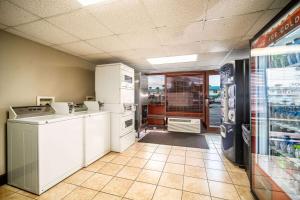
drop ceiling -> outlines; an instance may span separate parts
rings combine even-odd
[[[285,0],[108,0],[92,5],[83,7],[77,0],[0,0],[0,29],[73,55],[78,56],[96,64],[115,62],[124,62],[141,71],[151,72],[202,70],[215,69],[224,63],[239,58],[247,57],[249,52],[248,40],[281,10],[289,1]],[[198,53],[198,62],[158,65],[152,65],[147,62],[147,58],[184,55]]]

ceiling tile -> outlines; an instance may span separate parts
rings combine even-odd
[[[53,44],[60,44],[73,42],[77,40],[79,40],[78,39],[63,31],[57,28],[51,24],[43,20],[39,20],[41,21],[37,21],[27,24],[14,27],[18,30],[23,32],[36,38],[41,39]]]
[[[35,16],[18,7],[11,3],[7,1],[2,1],[4,0],[0,1],[0,23],[1,23],[7,26],[15,26],[21,24],[22,24],[33,21],[38,19],[39,18]]]
[[[261,1],[251,0],[209,0],[207,12],[206,19],[210,19],[240,15],[246,14],[258,11],[266,10],[271,4],[273,0],[265,0]]]
[[[166,65],[165,67],[159,66],[155,67],[157,73],[158,72],[172,72],[189,71],[200,71],[201,68],[200,68],[198,63],[196,62],[192,63],[189,63],[191,64],[185,63],[181,63],[170,65]]]
[[[35,14],[41,17],[47,17],[55,15],[72,11],[81,7],[80,3],[76,0],[10,0],[10,1],[19,6],[25,9],[30,12]]]
[[[150,70],[154,70],[156,69],[151,66],[145,66],[137,65],[133,65],[135,68],[136,69],[139,71],[143,72],[152,71]]]
[[[198,21],[203,19],[205,11],[206,5],[207,0],[163,0],[165,1],[157,0],[142,0],[145,6],[148,11],[148,13],[154,22],[157,27],[168,26],[173,26],[184,25],[188,23]]]
[[[128,50],[124,51],[119,51],[109,52],[110,55],[121,60],[125,60],[138,59],[140,58],[137,51],[135,50]]]
[[[120,60],[116,58],[107,53],[98,53],[96,54],[91,54],[83,56],[86,58],[84,59],[86,59],[97,64],[101,64],[108,63],[117,62]]]
[[[203,66],[208,65],[219,65],[219,64],[225,57],[228,53],[229,52],[218,52],[214,53],[206,53],[198,54],[198,61],[199,65]]]
[[[274,0],[273,4],[271,5],[270,9],[282,8],[286,6],[290,1],[291,0]]]
[[[177,69],[177,68],[182,70],[183,69],[195,67],[197,64],[197,62],[187,62],[185,63],[175,63],[165,64],[157,65],[153,65],[154,68],[159,69],[168,69],[172,68],[173,70]]]
[[[127,59],[122,59],[124,63],[126,63],[130,66],[137,68],[149,69],[153,69],[153,66],[148,62],[144,59],[138,58],[133,58],[135,59],[131,59],[125,60]]]
[[[233,49],[249,49],[250,47],[249,39],[241,39],[243,40],[238,41],[234,47]]]
[[[165,45],[172,45],[188,43],[192,42],[199,41],[204,38],[203,37],[203,22],[197,22],[193,23],[190,23],[186,25],[182,26],[170,27],[165,27],[157,28],[157,34],[160,39],[162,44]]]
[[[151,72],[174,72],[178,71],[176,72],[183,71],[199,71],[210,70],[214,70],[219,69],[219,66],[213,65],[205,65],[203,66],[199,63],[195,63],[195,66],[191,67],[186,67],[182,68],[179,64],[177,67],[159,68],[156,68],[156,70]]]
[[[8,28],[4,30],[15,35],[28,39],[32,41],[37,42],[41,44],[43,44],[47,46],[54,45],[50,43],[41,39],[36,38],[30,35],[24,33],[14,28]]]
[[[80,56],[74,53],[69,51],[70,50],[65,49],[61,46],[57,45],[54,45],[50,46],[51,48],[61,51],[65,53],[70,54],[77,56]]]
[[[194,42],[176,45],[168,45],[164,47],[168,50],[168,55],[173,56],[178,55],[182,55],[200,53],[221,52],[228,51],[235,47],[235,44],[241,39],[239,38],[233,38],[235,39],[223,40],[203,40],[199,42]]]
[[[234,48],[236,47],[234,46],[238,43],[239,39],[240,38],[234,38],[236,39],[220,40],[205,40],[201,41],[202,52],[220,52],[229,51]]]
[[[148,58],[163,57],[168,56],[167,49],[163,46],[159,46],[161,47],[153,48],[137,49],[136,50],[136,51],[139,56],[139,57],[146,58],[144,59]]]
[[[231,39],[244,36],[247,32],[261,15],[263,13],[255,13],[253,14],[245,15],[241,16],[237,16],[230,18],[225,18],[223,19],[206,21],[204,26],[204,30],[202,35],[203,39],[210,40],[222,40]]]
[[[121,61],[131,67],[133,67],[136,71],[141,72],[147,72],[145,73],[152,72],[157,72],[157,70],[150,65],[146,64],[148,65],[144,65],[142,60],[141,62],[136,61],[133,63],[130,61]]]
[[[110,52],[119,51],[129,50],[130,49],[118,36],[112,35],[113,36],[108,36],[95,39],[87,40],[87,42],[93,46],[106,52]]]
[[[155,25],[147,14],[145,9],[142,3],[138,0],[120,0],[109,4],[89,7],[88,9],[99,21],[105,25],[112,31],[117,34],[133,32],[138,30],[147,29],[155,27]]]
[[[158,37],[155,32],[157,31],[151,29],[150,30],[146,30],[133,33],[123,34],[119,35],[120,39],[124,41],[129,47],[133,49],[144,48],[152,48],[159,47],[160,45],[160,41]]]
[[[91,54],[85,55],[86,58],[95,59],[108,59],[113,58],[113,56],[107,53],[97,53],[95,54]]]
[[[176,56],[181,55],[196,54],[202,52],[202,47],[200,42],[194,42],[192,43],[182,44],[178,45],[174,45],[166,46],[165,48],[167,49],[168,55],[169,56]]]
[[[95,48],[85,42],[81,41],[77,42],[67,44],[61,45],[60,45],[62,48],[74,53],[77,55],[86,55],[91,54],[102,53],[102,51]]]
[[[105,27],[96,20],[94,16],[90,15],[89,13],[84,10],[79,10],[71,13],[70,13],[47,19],[50,22],[54,24],[67,32],[71,33],[76,36],[83,40],[88,39],[90,39],[105,36],[112,35],[112,32],[111,32]]]
[[[219,63],[221,64],[225,64],[226,62],[230,62],[238,59],[244,59],[249,58],[250,54],[250,50],[248,49],[241,49],[239,50],[234,50],[230,52],[230,53],[223,62],[223,63]]]
[[[252,37],[266,25],[280,10],[281,9],[274,9],[272,10],[268,10],[263,13],[263,14],[251,28],[247,34],[247,36]]]

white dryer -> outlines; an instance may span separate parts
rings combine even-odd
[[[41,194],[73,173],[82,168],[83,162],[83,132],[84,126],[82,118],[74,116],[57,115],[51,106],[29,106],[25,107],[10,107],[10,116],[8,121],[7,144],[8,166],[8,184],[36,194]]]
[[[111,63],[113,64],[99,65],[96,66],[95,77],[95,81],[96,99],[104,103],[103,109],[111,112],[111,151],[121,152],[127,149],[131,145],[135,142],[135,137],[136,133],[134,128],[135,126],[135,119],[134,88],[135,84],[134,77],[134,69],[121,63]]]

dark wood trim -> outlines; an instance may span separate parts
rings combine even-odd
[[[278,21],[292,9],[300,2],[297,0],[291,0],[276,16],[272,19],[259,31],[255,34],[253,38],[250,39],[250,44],[252,43],[262,35]]]
[[[163,116],[164,114],[166,118],[169,117],[188,117],[197,118],[201,119],[204,124],[204,126],[207,126],[208,122],[207,121],[208,117],[207,115],[208,111],[205,105],[205,100],[208,96],[208,81],[207,74],[219,74],[219,70],[210,70],[208,71],[188,71],[172,72],[152,73],[144,74],[149,76],[154,75],[164,75],[165,77],[165,113],[162,113]],[[187,76],[190,75],[203,77],[204,84],[203,87],[203,113],[198,113],[178,112],[167,112],[167,77],[185,76],[183,75]],[[207,131],[214,132],[219,130],[209,130]]]
[[[202,113],[196,113],[180,112],[168,112],[166,113],[167,117],[173,117],[177,116],[186,117],[190,117],[204,119],[204,116],[206,116]]]
[[[0,175],[0,186],[6,184],[7,182],[7,174],[2,174],[4,175]]]

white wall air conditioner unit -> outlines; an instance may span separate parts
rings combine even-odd
[[[168,118],[168,131],[173,132],[179,132],[196,133],[201,133],[201,121],[200,119],[184,118]]]

